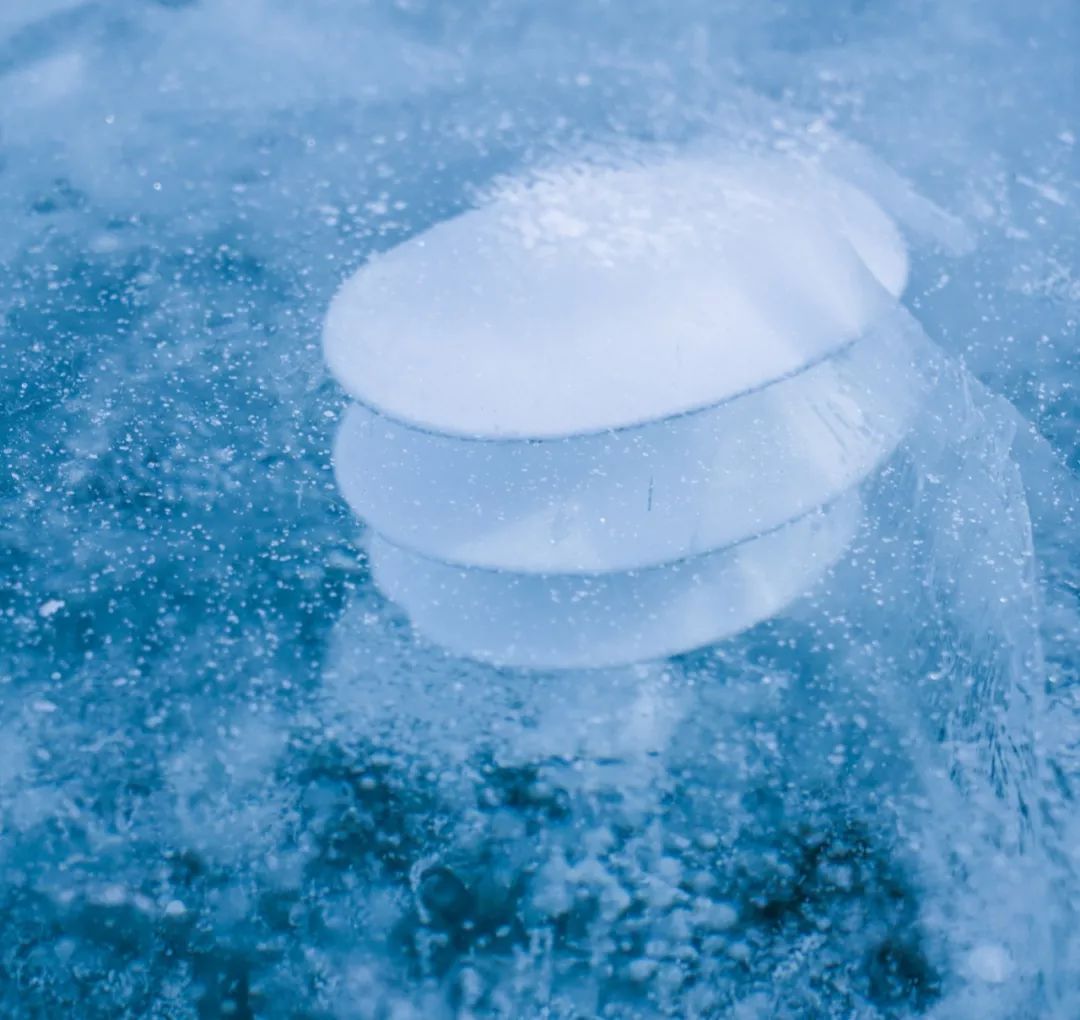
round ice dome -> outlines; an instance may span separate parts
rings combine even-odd
[[[726,159],[670,158],[635,166],[578,165],[502,186],[484,205],[454,217],[367,263],[338,291],[327,316],[323,340],[329,366],[351,396],[390,418],[438,433],[479,438],[552,438],[622,428],[705,408],[768,385],[829,357],[859,337],[902,291],[907,275],[906,249],[891,220],[865,194],[807,163],[790,158],[740,155]]]

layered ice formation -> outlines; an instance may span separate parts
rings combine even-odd
[[[376,582],[428,636],[459,653],[503,664],[536,667],[602,666],[661,657],[711,643],[775,614],[815,582],[846,548],[860,517],[857,487],[897,445],[917,408],[924,388],[910,351],[921,330],[896,301],[907,280],[907,251],[893,222],[867,195],[804,159],[742,154],[735,156],[664,156],[627,165],[575,164],[501,184],[482,204],[369,261],[339,289],[323,332],[327,362],[355,402],[345,414],[334,455],[339,485],[354,509],[373,529],[368,551]]]

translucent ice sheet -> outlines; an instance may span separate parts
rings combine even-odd
[[[1004,0],[506,2],[38,0],[0,4],[0,711],[0,1015],[51,1018],[626,1018],[1076,1020],[1080,950],[1080,695],[1075,470],[1080,465],[1078,375],[1077,4]],[[319,333],[333,293],[370,258],[474,206],[504,180],[599,151],[697,153],[744,143],[807,156],[875,198],[903,231],[912,256],[904,304],[956,372],[916,416],[921,426],[860,493],[864,518],[847,554],[788,611],[712,648],[640,670],[542,672],[486,667],[425,642],[372,584],[362,529],[332,478],[332,444],[348,400],[324,369]]]

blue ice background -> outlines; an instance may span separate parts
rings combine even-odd
[[[673,929],[649,936],[675,948],[637,984],[603,967],[633,950],[599,943],[585,922],[554,932],[515,914],[512,889],[531,864],[521,845],[559,827],[589,833],[594,820],[522,771],[475,768],[477,802],[502,805],[467,849],[451,845],[456,806],[441,803],[438,779],[401,748],[361,748],[327,734],[320,702],[331,624],[367,582],[356,555],[357,528],[333,488],[328,449],[343,399],[324,375],[316,336],[335,284],[365,257],[452,213],[496,173],[585,142],[678,140],[708,133],[743,93],[861,141],[977,232],[976,251],[962,258],[923,254],[908,299],[931,336],[1020,409],[1074,472],[1080,467],[1076,332],[1080,312],[1078,178],[1080,8],[1070,0],[915,2],[461,3],[225,0],[215,3],[41,0],[0,9],[0,285],[3,478],[0,524],[0,1010],[4,1015],[109,1017],[547,1015],[711,1015],[686,974],[723,991],[729,1008],[748,1016],[913,1016],[932,1011],[950,981],[922,927],[918,884],[857,820],[810,805],[799,819],[776,818],[767,797],[749,811],[744,840],[723,866],[713,937]],[[1037,536],[1050,707],[1040,742],[1051,789],[1047,809],[1066,829],[1076,811],[1077,540],[1051,513]],[[543,940],[596,976],[590,998],[543,999]],[[454,853],[512,873],[484,894]],[[1075,943],[1059,932],[1059,979],[1078,984]],[[673,771],[667,816],[701,809]],[[683,848],[679,869],[699,869],[712,848],[702,839]],[[669,922],[659,899],[635,907],[649,932]],[[710,972],[705,937],[726,938],[727,966]],[[1061,878],[1046,909],[1074,903],[1080,888]],[[748,922],[736,941],[723,911],[729,899]],[[446,862],[416,887],[415,865],[434,856]],[[661,884],[674,866],[663,856],[647,881]]]

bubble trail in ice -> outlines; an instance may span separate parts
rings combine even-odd
[[[711,643],[774,615],[816,581],[847,547],[860,517],[857,488],[902,439],[920,399],[921,383],[907,343],[916,328],[896,303],[907,279],[907,252],[894,224],[867,195],[802,159],[743,155],[665,157],[628,164],[577,163],[504,183],[483,204],[368,262],[342,287],[329,310],[324,332],[327,363],[356,402],[345,414],[334,461],[341,489],[372,530],[368,550],[377,583],[429,637],[463,654],[503,664],[536,667],[602,666],[659,658]]]

